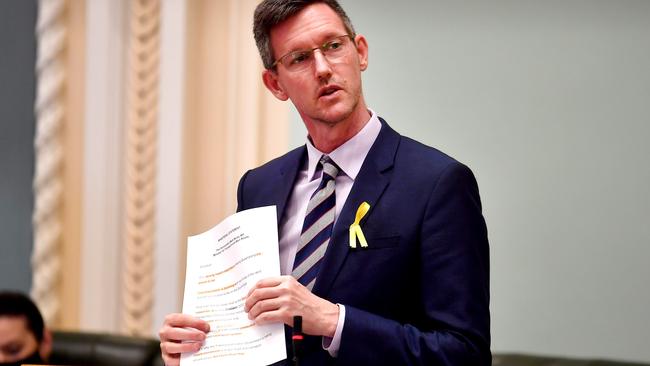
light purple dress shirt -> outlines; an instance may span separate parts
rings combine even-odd
[[[330,153],[326,154],[315,148],[309,139],[306,144],[308,155],[307,164],[300,169],[284,214],[280,224],[279,250],[281,273],[285,275],[291,274],[296,252],[309,199],[319,185],[323,169],[316,170],[320,157],[327,154],[341,170],[335,181],[336,208],[335,223],[350,192],[355,179],[370,149],[380,132],[381,124],[376,114],[370,109],[371,116],[369,120],[361,130],[353,137]],[[340,309],[338,322],[333,339],[323,338],[323,348],[327,350],[331,356],[336,357],[340,346],[340,340],[345,318],[345,306],[338,304]]]

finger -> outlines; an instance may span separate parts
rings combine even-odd
[[[270,299],[259,301],[250,309],[248,313],[248,317],[252,320],[258,317],[261,313],[266,312],[273,311],[277,310],[282,307],[282,302],[279,298]]]
[[[209,325],[206,321],[195,317],[188,314],[174,313],[175,314],[170,314],[165,317],[164,324],[165,325],[173,327],[188,328],[194,328],[202,331],[208,333],[210,328]]]
[[[275,287],[281,285],[281,284],[290,280],[294,279],[292,276],[288,275],[282,275],[284,276],[280,276],[268,277],[260,280],[256,283],[256,287],[258,288]]]
[[[202,346],[202,342],[185,342],[181,343],[169,342],[161,342],[161,350],[162,354],[169,355],[178,355],[182,353],[195,352],[199,350]]]
[[[200,330],[193,328],[184,328],[168,327],[164,327],[159,334],[161,341],[178,341],[176,342],[184,341],[203,341],[206,337],[206,333]]]
[[[246,299],[244,306],[244,311],[248,312],[257,302],[265,300],[279,297],[282,293],[282,289],[278,287],[267,287],[265,288],[258,288],[253,290]]]
[[[292,326],[292,317],[287,315],[288,311],[281,308],[276,310],[263,312],[256,316],[253,320],[257,325],[261,325],[273,323],[283,323]]]
[[[247,297],[250,296],[253,291],[257,289],[264,288],[273,287],[277,286],[282,283],[284,279],[282,278],[287,276],[277,276],[275,277],[270,277],[262,279],[256,282],[254,286],[248,291]]]

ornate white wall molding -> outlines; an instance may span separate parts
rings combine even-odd
[[[159,20],[154,27],[137,25],[138,17],[150,17],[151,8],[130,9],[137,4],[128,0],[88,0],[86,11],[86,99],[84,131],[83,216],[80,326],[84,329],[99,331],[135,333],[149,335],[155,334],[160,324],[146,320],[144,325],[133,319],[151,319],[152,303],[158,306],[157,315],[160,319],[167,313],[178,310],[178,232],[172,237],[174,230],[179,231],[180,182],[182,109],[182,79],[172,82],[179,90],[162,92],[168,102],[161,107],[166,116],[158,116],[158,75],[148,74],[158,62],[158,40],[150,39],[149,34],[158,32]],[[185,57],[179,53],[178,25],[173,34],[177,41],[166,52],[179,60]],[[172,63],[171,68],[162,78],[160,87],[184,67]],[[147,237],[145,247],[126,244],[127,240],[137,240]],[[164,227],[153,224],[152,217],[165,216]],[[171,0],[176,6],[175,11],[184,7],[184,0]],[[144,45],[138,45],[138,34],[150,40]],[[146,60],[137,65],[141,52],[149,52]],[[157,166],[159,153],[164,155],[166,164]],[[137,81],[138,72],[148,73],[144,80]],[[155,127],[158,117],[162,122],[162,131]],[[164,153],[155,147],[160,138]],[[164,267],[152,272],[159,261]],[[165,249],[159,251],[160,241]],[[180,16],[173,12],[173,20]],[[137,273],[146,268],[145,274]]]
[[[65,110],[63,98],[65,77],[64,57],[66,45],[65,0],[40,0],[36,31],[38,42],[36,71],[37,77],[37,92],[35,105],[36,123],[35,150],[36,160],[33,186],[35,199],[33,218],[34,241],[32,258],[33,276],[31,294],[43,314],[46,324],[56,324],[60,309],[59,293],[61,264],[60,253],[60,243],[62,231],[63,159],[63,145],[61,141],[61,131],[64,127]]]
[[[129,334],[138,335],[149,335],[152,324],[152,317],[154,290],[154,265],[156,216],[155,216],[158,119],[159,89],[160,4],[158,0],[131,0],[128,78],[126,161],[125,180],[126,186],[125,205],[126,209],[122,298],[123,304],[121,322],[122,330]]]
[[[286,150],[286,104],[274,104],[273,97],[264,91],[259,78],[259,59],[249,31],[255,0],[219,2],[205,1],[166,0],[157,5],[141,0],[88,0],[86,111],[85,133],[83,269],[82,274],[82,328],[106,331],[123,331],[133,334],[155,335],[166,313],[180,311],[183,245],[187,234],[186,221],[196,226],[197,217],[211,225],[219,217],[213,213],[234,211],[236,182],[242,171]],[[222,49],[215,49],[214,39],[226,40],[228,53],[236,56],[224,61]],[[238,76],[223,78],[227,85],[213,83],[213,76],[233,74]],[[220,201],[213,197],[224,189],[228,191],[227,199]],[[229,145],[222,153],[215,153],[215,145]],[[191,203],[185,200],[191,191]]]

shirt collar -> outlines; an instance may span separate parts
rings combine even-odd
[[[364,160],[377,137],[381,129],[381,123],[378,117],[374,111],[370,110],[371,115],[370,119],[358,133],[340,146],[328,154],[323,153],[313,146],[312,142],[308,138],[306,143],[308,155],[308,168],[307,173],[310,180],[316,179],[316,167],[322,155],[328,155],[333,162],[340,168],[340,174],[344,174],[354,181],[360,170]]]

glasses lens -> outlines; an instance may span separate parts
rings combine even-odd
[[[324,44],[322,48],[323,52],[328,55],[340,54],[343,49],[345,45],[346,40],[348,39],[346,35],[345,37],[340,37],[330,41]]]
[[[325,43],[320,47],[310,50],[303,50],[291,52],[280,59],[280,61],[288,71],[300,71],[306,69],[310,65],[313,58],[313,53],[316,49],[320,49],[322,53],[327,59],[329,61],[335,61],[345,55],[346,46],[350,41],[349,37],[347,35],[334,38]]]
[[[308,66],[309,62],[312,57],[313,51],[311,50],[309,51],[296,51],[289,54],[285,56],[282,60],[283,65],[290,70],[299,70],[304,68]]]

